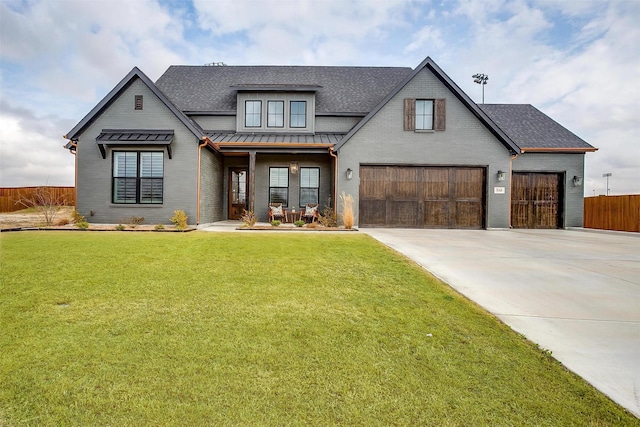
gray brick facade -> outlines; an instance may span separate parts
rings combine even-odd
[[[453,166],[478,166],[487,168],[487,181],[486,186],[487,198],[487,228],[507,228],[509,224],[509,214],[508,181],[498,183],[496,178],[498,170],[509,171],[510,153],[501,142],[452,94],[450,90],[427,69],[423,69],[339,150],[338,187],[340,192],[344,191],[354,197],[354,206],[358,209],[359,193],[359,177],[358,172],[362,164],[373,164]],[[446,131],[405,131],[403,124],[404,98],[446,99]],[[505,194],[493,194],[493,186],[507,186]],[[347,180],[345,171],[349,168],[354,171],[353,180]]]
[[[185,210],[190,224],[215,222],[229,218],[229,177],[231,168],[250,168],[250,160],[255,154],[255,169],[249,171],[255,192],[249,195],[259,220],[266,221],[268,215],[270,167],[318,167],[320,171],[319,204],[340,208],[333,197],[344,192],[354,197],[356,226],[360,217],[361,168],[375,165],[480,168],[485,178],[475,170],[474,195],[485,228],[509,229],[511,216],[511,172],[554,173],[562,177],[562,227],[583,226],[583,187],[573,185],[573,176],[584,177],[584,153],[596,149],[529,104],[476,105],[430,58],[415,69],[388,67],[171,67],[155,84],[135,67],[67,136],[77,144],[77,210],[94,223],[127,223],[132,216],[144,217],[147,224],[168,223],[175,210]],[[113,204],[113,151],[163,151],[163,199],[161,204]],[[168,130],[173,132],[170,159],[167,148],[157,140],[142,144],[138,138],[119,145],[105,144],[105,159],[95,141],[104,129],[133,130]],[[282,100],[284,104],[284,124],[280,127],[245,128],[244,101],[257,99],[263,102],[262,120],[266,120],[268,100]],[[405,99],[434,100],[434,130],[409,130]],[[290,123],[287,107],[291,100],[306,100],[308,116],[304,130]],[[288,207],[300,205],[300,175],[289,171]],[[143,109],[135,109],[135,97],[142,95]],[[506,172],[507,179],[498,182],[498,171]],[[347,179],[347,169],[353,170],[352,179]],[[444,102],[445,123],[440,114]],[[334,148],[337,160],[330,153]],[[370,207],[366,212],[378,212]]]

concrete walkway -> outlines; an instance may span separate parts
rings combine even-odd
[[[545,349],[551,350],[553,357],[640,418],[640,235],[632,233],[614,233],[574,230],[532,230],[488,231],[391,229],[360,229],[378,240],[410,258],[495,315],[508,325]]]

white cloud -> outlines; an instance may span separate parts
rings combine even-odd
[[[414,51],[429,49],[441,49],[445,45],[443,40],[442,40],[440,31],[432,26],[428,25],[419,30],[414,36],[412,40],[404,50],[405,53],[416,52]]]

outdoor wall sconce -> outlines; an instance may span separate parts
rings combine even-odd
[[[497,180],[500,181],[505,181],[506,177],[506,172],[499,170],[497,173]]]
[[[290,170],[293,175],[297,174],[298,170],[298,163],[293,162],[293,163],[290,164]]]
[[[351,180],[353,177],[353,170],[350,168],[349,167],[346,171],[346,176],[347,180]]]
[[[577,186],[581,186],[583,181],[583,178],[579,176],[574,176],[573,179],[573,185],[577,187]]]

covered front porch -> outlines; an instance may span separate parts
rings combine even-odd
[[[327,206],[334,208],[336,196],[335,171],[337,159],[332,150],[334,145],[343,135],[340,134],[289,135],[259,134],[210,134],[211,144],[222,157],[222,200],[223,218],[231,220],[239,220],[245,210],[253,211],[260,222],[268,222],[269,203],[280,203],[288,211],[304,209],[306,203],[317,203],[322,210]]]

